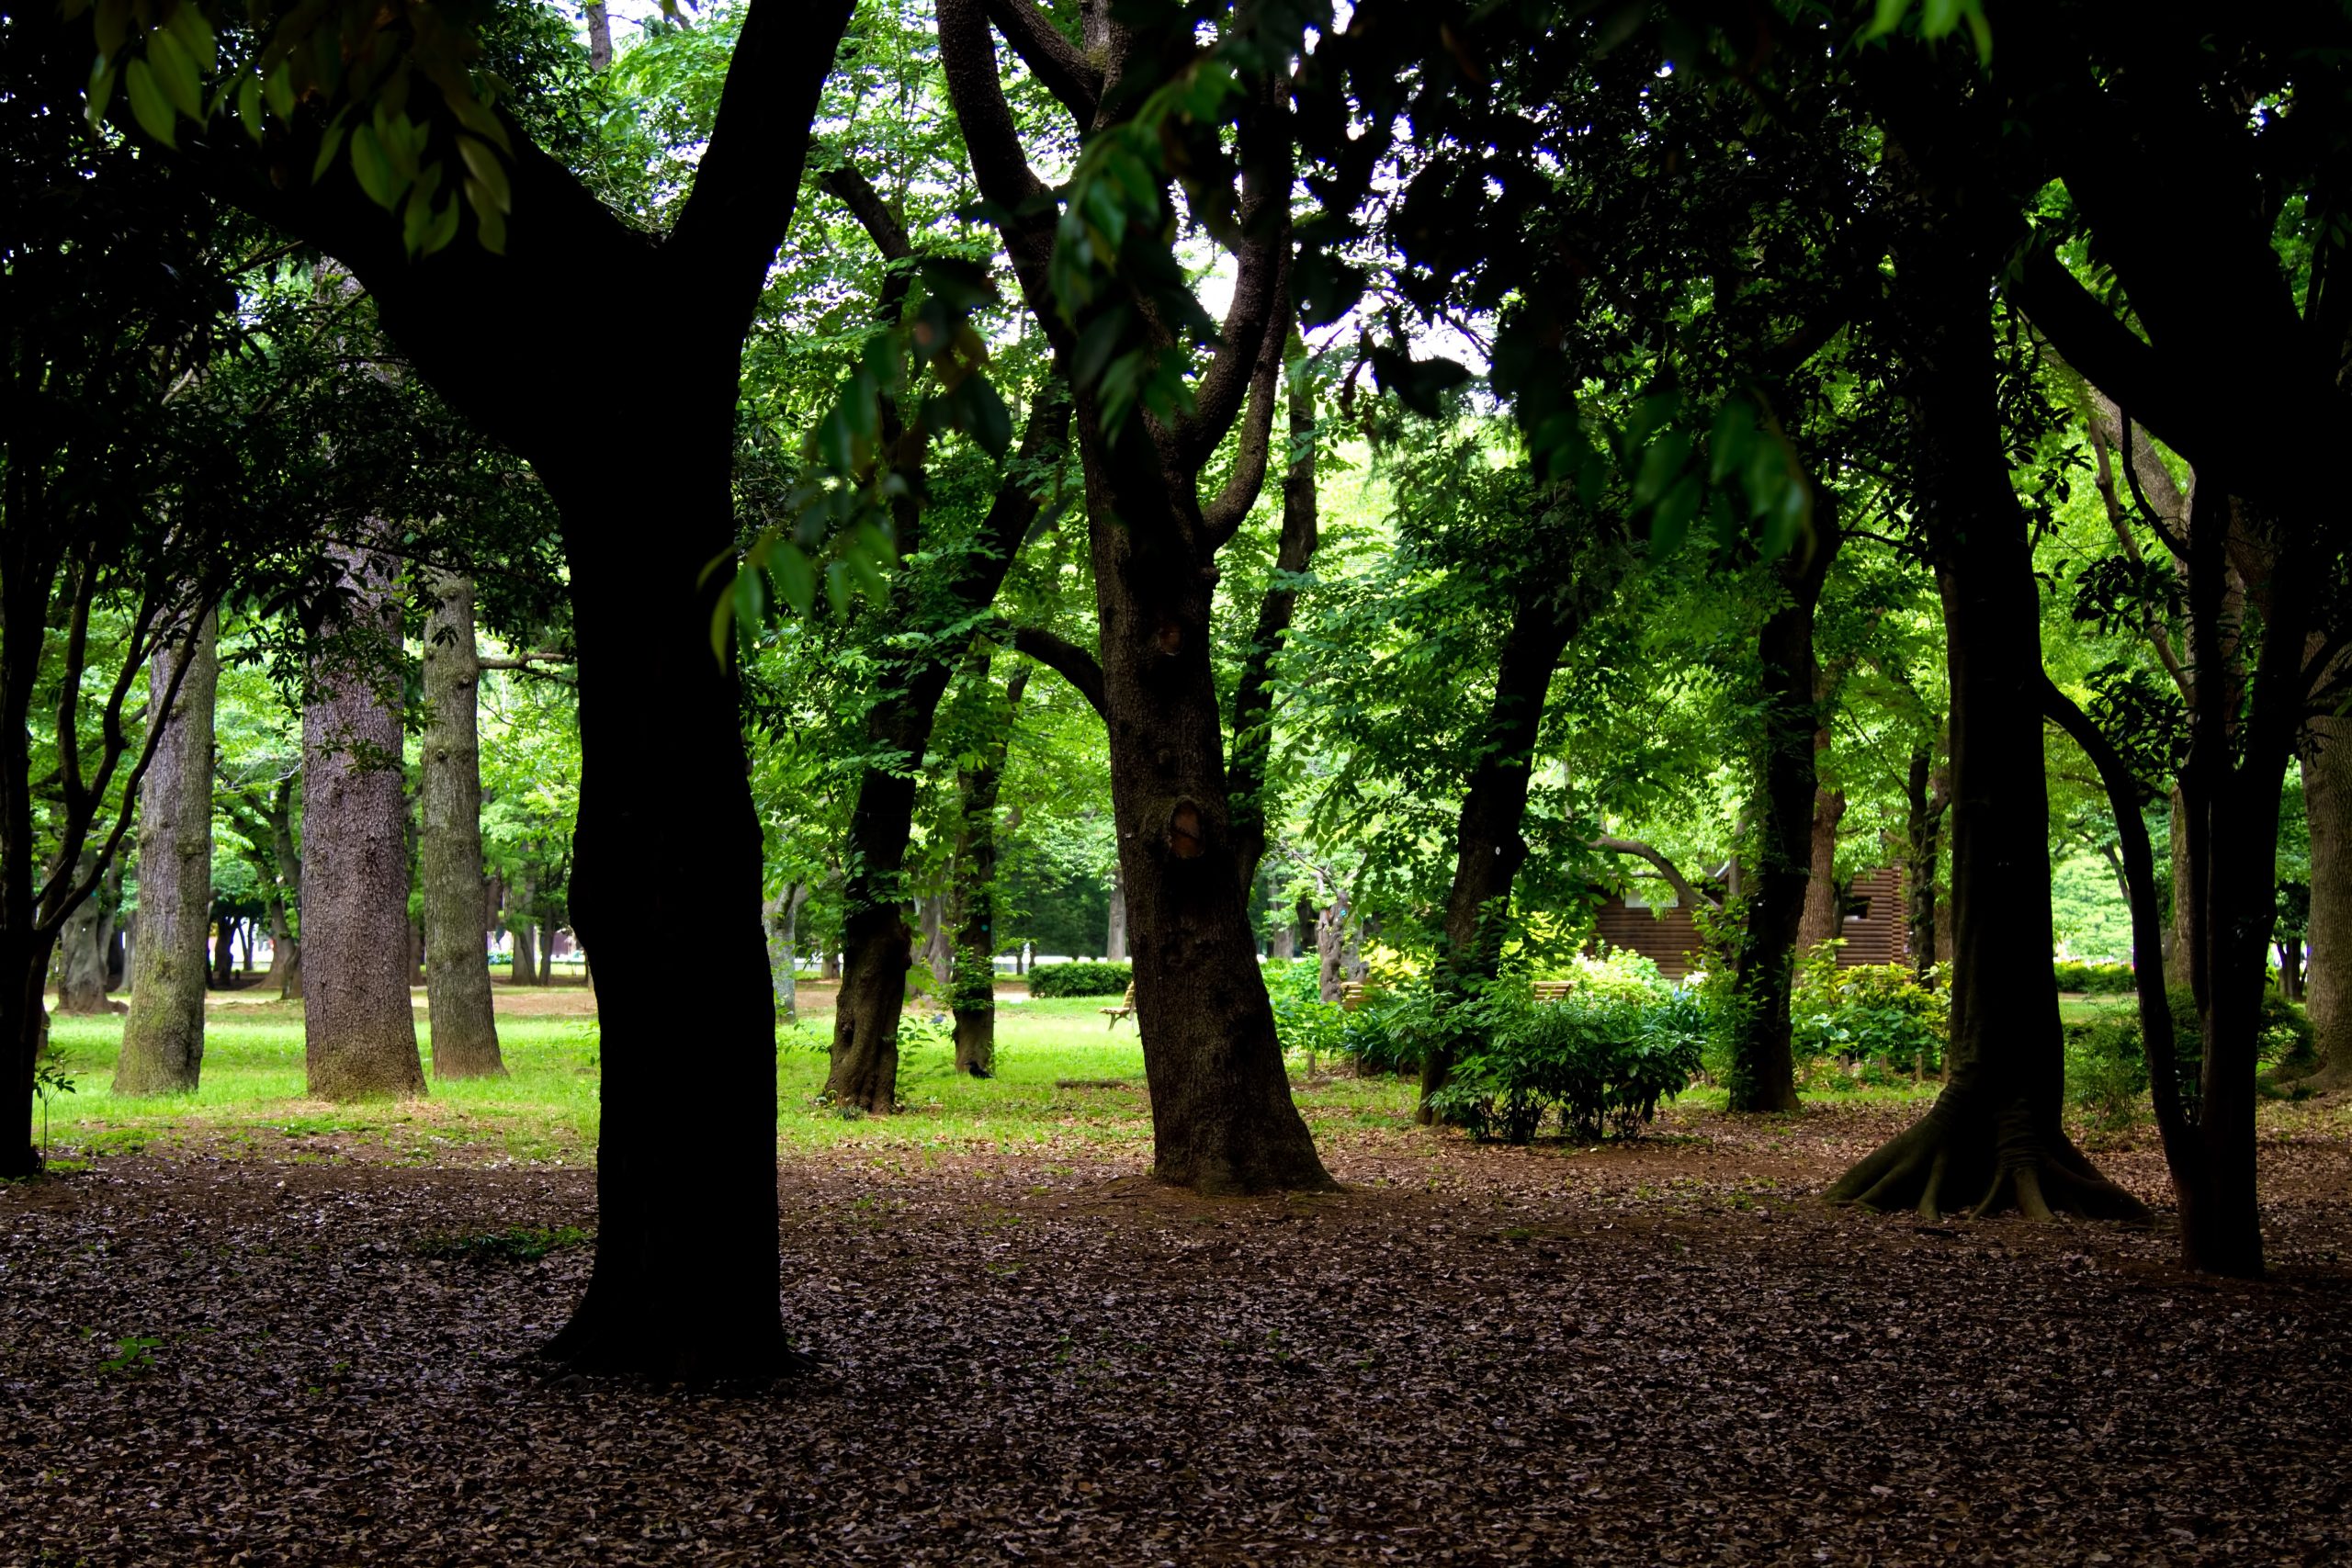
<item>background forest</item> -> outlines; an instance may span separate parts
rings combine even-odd
[[[796,1293],[795,1269],[894,1203],[944,1217],[944,1257],[1000,1223],[953,1194],[967,1174],[1205,1227],[1239,1199],[1385,1235],[1375,1189],[1532,1208],[1498,1232],[1553,1258],[1597,1190],[1681,1255],[1803,1192],[1815,1247],[1998,1233],[2018,1249],[2095,1245],[2216,1291],[2292,1278],[2341,1307],[2338,1237],[2306,1200],[2340,1178],[2352,1068],[2351,541],[2313,455],[2344,412],[2352,13],[2295,3],[2119,30],[2091,4],[1206,0],[734,0],[708,5],[10,3],[0,88],[9,379],[0,556],[0,1030],[27,1134],[0,1144],[25,1247],[55,1253],[80,1181],[129,1181],[164,1213],[204,1160],[469,1173],[423,1232],[367,1176],[349,1198],[431,1267],[542,1270],[529,1340],[562,1378],[747,1384],[897,1352]],[[1483,1292],[1421,1269],[1433,1322]],[[168,1341],[117,1324],[111,1377]],[[1943,1370],[1983,1383],[1993,1333]]]

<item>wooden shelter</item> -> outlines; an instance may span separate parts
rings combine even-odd
[[[1645,880],[1630,892],[1608,894],[1595,911],[1595,943],[1633,951],[1653,960],[1667,977],[1679,980],[1700,967],[1701,939],[1690,910],[1680,908],[1676,894],[1660,884]],[[1857,876],[1845,894],[1838,966],[1909,963],[1908,934],[1903,872],[1899,866],[1882,866]]]

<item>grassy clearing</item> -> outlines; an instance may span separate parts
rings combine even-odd
[[[62,1155],[164,1151],[196,1144],[304,1160],[354,1156],[421,1165],[465,1157],[567,1165],[592,1160],[597,1132],[598,1035],[587,992],[499,992],[506,1079],[434,1084],[424,1100],[336,1106],[304,1096],[300,1005],[220,997],[210,1008],[202,1089],[191,1098],[118,1099],[107,1090],[122,1032],[120,1017],[57,1019],[52,1036],[77,1090],[49,1104],[49,1142]],[[1100,998],[1011,1003],[1000,1008],[998,1076],[987,1081],[956,1076],[944,1033],[922,1029],[912,1012],[899,1075],[905,1111],[890,1118],[845,1115],[820,1104],[831,1014],[812,1011],[779,1036],[779,1149],[789,1157],[837,1151],[881,1156],[1144,1151],[1151,1135],[1140,1045],[1131,1024],[1106,1031]],[[1320,1075],[1298,1085],[1302,1109],[1318,1135],[1410,1125],[1412,1086],[1400,1080]],[[682,1062],[673,1088],[679,1137],[690,1141],[702,1089],[689,1061]],[[420,1007],[419,1026],[430,1072],[430,1039]]]

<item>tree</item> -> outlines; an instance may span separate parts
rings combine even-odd
[[[211,908],[213,707],[219,669],[216,622],[209,615],[176,646],[158,651],[150,671],[150,689],[169,689],[174,665],[185,663],[178,694],[168,708],[151,713],[151,728],[160,729],[143,787],[139,830],[140,931],[130,975],[131,998],[112,1085],[119,1095],[195,1091],[199,1086],[203,1050],[207,931]]]
[[[421,754],[420,832],[427,961],[426,984],[435,1077],[503,1076],[487,964],[487,903],[481,844],[478,692],[481,663],[475,643],[474,585],[469,578],[435,573],[426,577],[426,591],[438,603],[426,622],[421,659],[426,715]]]
[[[360,547],[338,545],[329,552],[340,570],[318,626],[321,643],[303,710],[303,986],[306,1079],[312,1097],[334,1100],[424,1094],[425,1090],[410,992],[407,815],[401,772],[400,615],[390,558]]]
[[[1030,69],[1112,159],[1182,133],[1169,97],[1148,99],[1168,120],[1125,133],[1106,84],[1135,84],[1191,52],[1184,29],[1105,25],[1098,64],[1031,4],[945,0],[937,11],[942,59],[973,175],[989,203],[1024,298],[1071,383],[1086,482],[1121,870],[1134,949],[1137,1007],[1154,1112],[1155,1171],[1162,1180],[1207,1191],[1251,1191],[1330,1185],[1289,1093],[1238,872],[1210,639],[1216,553],[1242,524],[1264,479],[1289,317],[1291,138],[1279,97],[1288,50],[1280,39],[1254,34],[1256,73],[1234,86],[1242,144],[1265,164],[1195,199],[1194,211],[1232,237],[1238,272],[1216,355],[1178,412],[1179,389],[1162,380],[1137,402],[1136,378],[1180,374],[1170,322],[1206,326],[1150,225],[1134,223],[1100,294],[1084,300],[1056,281],[1057,204],[1031,166],[1004,96],[990,28],[991,14]],[[1204,497],[1203,477],[1230,433],[1238,444],[1226,479]],[[1165,189],[1166,175],[1129,165],[1153,191]],[[1091,327],[1099,346],[1080,364],[1081,340]],[[1108,378],[1103,348],[1128,369]]]
[[[1001,716],[988,658],[974,660],[976,682],[994,735],[981,739],[967,765],[959,769],[954,895],[950,905],[956,921],[954,971],[950,992],[954,1018],[956,1070],[978,1077],[992,1077],[995,1058],[995,956],[1000,947],[996,917],[997,819],[1010,728],[1027,685],[1027,667],[1014,671],[1002,686]]]

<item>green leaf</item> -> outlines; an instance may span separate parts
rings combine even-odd
[[[1637,507],[1646,505],[1660,497],[1681,473],[1691,449],[1690,438],[1679,430],[1668,430],[1659,434],[1645,451],[1633,493],[1633,502]]]
[[[445,101],[466,130],[495,145],[512,156],[512,143],[503,124],[488,106],[463,91],[449,92],[445,89]]]
[[[1923,14],[1923,31],[1929,39],[1940,39],[1952,31],[1960,20],[1961,0],[1925,0]]]
[[[236,95],[237,111],[250,139],[258,144],[264,138],[264,126],[262,118],[262,86],[259,79],[249,73],[240,78]]]
[[[1865,39],[1873,39],[1888,35],[1898,26],[1909,7],[1910,0],[1878,0],[1872,22],[1862,34]]]
[[[218,69],[218,43],[213,28],[198,6],[184,0],[174,12],[166,26],[202,73],[209,74]]]
[[[175,148],[175,117],[169,102],[156,83],[154,72],[145,59],[132,59],[124,71],[124,85],[135,120],[147,134],[168,148]]]
[[[427,254],[437,253],[447,246],[454,239],[458,230],[460,203],[454,196],[435,211],[425,235],[423,250]]]
[[[263,81],[264,98],[270,111],[281,121],[290,120],[294,113],[297,101],[293,91],[291,68],[288,61],[281,59],[267,73]]]
[[[1703,487],[1696,474],[1685,474],[1661,500],[1653,513],[1651,522],[1651,541],[1654,556],[1661,558],[1670,555],[1680,548],[1704,493]]]
[[[806,618],[813,610],[816,587],[813,565],[805,551],[787,540],[772,556],[771,569],[780,592],[797,615]]]
[[[105,58],[101,56],[94,68],[92,79],[88,88],[85,119],[94,131],[103,125],[119,73],[108,66]]]
[[[1742,396],[1728,397],[1717,412],[1709,438],[1709,482],[1720,484],[1746,464],[1757,434],[1753,406]]]
[[[1010,412],[1001,395],[984,375],[975,374],[967,378],[957,390],[966,407],[966,427],[974,439],[992,457],[1001,457],[1012,443],[1012,424]]]
[[[477,218],[478,240],[484,250],[493,254],[504,255],[506,250],[507,237],[504,215],[493,206],[476,201],[474,207]]]
[[[153,70],[155,82],[170,104],[187,118],[201,124],[204,118],[201,77],[197,64],[174,33],[165,28],[149,32],[146,42],[146,58]]]
[[[355,177],[370,199],[388,211],[392,209],[409,183],[393,167],[373,126],[362,124],[350,133],[350,163]]]
[[[471,136],[460,135],[457,140],[461,155],[471,178],[486,194],[490,202],[503,213],[511,213],[513,209],[511,185],[505,169],[495,152],[485,142]]]

